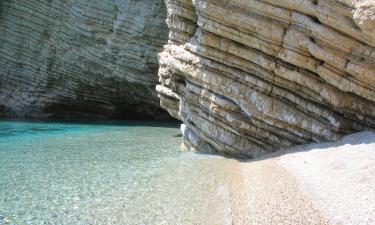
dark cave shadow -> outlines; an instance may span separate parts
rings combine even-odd
[[[69,125],[86,125],[90,126],[90,125],[94,126],[98,125],[103,126],[142,126],[152,127],[175,128],[180,128],[181,122],[177,120],[172,119],[166,120],[123,120],[89,119],[47,119],[43,120],[39,119],[0,119],[0,121],[11,122],[18,122],[50,124],[55,123]]]

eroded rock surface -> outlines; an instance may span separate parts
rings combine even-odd
[[[162,106],[173,116],[183,121],[184,142],[187,147],[253,157],[282,148],[313,142],[334,141],[349,133],[375,128],[375,10],[374,1],[326,0],[237,0],[230,1],[219,0],[166,0],[168,15],[167,23],[170,29],[169,42],[159,57],[160,66],[158,91]]]
[[[162,51],[162,46],[168,42],[168,29],[165,23],[166,10],[163,0],[120,0],[116,1],[108,0],[29,0],[25,1],[7,0],[0,0],[0,116],[5,117],[106,117],[137,117],[163,117],[167,115],[159,106],[159,102],[155,88],[158,81],[157,74],[158,66],[157,53]]]

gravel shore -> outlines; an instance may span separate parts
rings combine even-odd
[[[375,224],[375,133],[369,132],[363,132],[354,135],[350,135],[337,142],[306,145],[280,151],[262,158],[247,162],[234,163],[232,170],[237,171],[227,175],[230,181],[231,199],[232,224]]]
[[[239,175],[232,177],[231,188],[231,192],[232,218],[233,224],[241,224],[245,225],[250,224],[328,224],[326,220],[319,211],[305,196],[300,190],[299,184],[297,179],[278,163],[278,159],[274,158],[245,163],[241,163],[238,167]]]

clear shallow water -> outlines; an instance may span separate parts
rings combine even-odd
[[[225,176],[231,173],[226,168],[232,161],[216,156],[181,152],[179,148],[181,141],[178,124],[147,122],[143,123],[99,124],[38,123],[0,121],[0,224],[214,224],[230,224],[230,193]]]

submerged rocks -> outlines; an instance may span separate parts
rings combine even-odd
[[[166,0],[168,15],[167,23],[170,29],[169,42],[159,56],[159,84],[157,88],[162,106],[173,116],[183,121],[185,144],[191,147],[210,150],[242,156],[253,157],[282,148],[313,142],[334,141],[347,134],[375,128],[375,64],[374,15],[375,7],[372,1],[357,1],[341,0],[331,1],[309,0],[282,0],[278,1],[262,0]]]
[[[111,117],[137,118],[148,117],[164,117],[168,115],[159,107],[159,102],[156,91],[158,62],[157,53],[161,51],[168,38],[168,29],[165,23],[166,10],[163,0],[121,0],[117,1],[101,0],[64,1],[56,0],[49,1],[33,0],[24,1],[6,0],[0,2],[0,117],[65,117],[102,117],[106,118]]]

